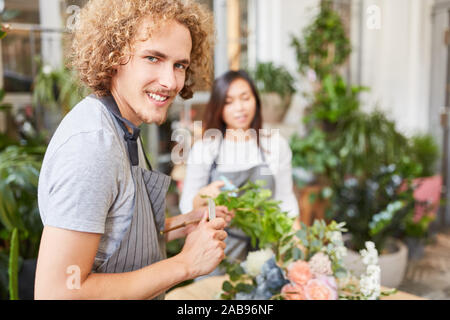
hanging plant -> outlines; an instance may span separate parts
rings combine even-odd
[[[329,0],[322,0],[319,13],[313,22],[303,31],[303,40],[293,35],[291,44],[295,49],[299,72],[305,76],[309,70],[312,70],[320,83],[329,73],[333,74],[337,73],[339,67],[345,63],[351,52],[351,47],[350,42],[346,34],[341,18],[337,12],[332,9],[333,2]]]

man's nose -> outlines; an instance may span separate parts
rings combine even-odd
[[[175,72],[174,67],[170,65],[169,64],[163,68],[162,69],[159,76],[159,81],[160,85],[164,87],[166,89],[172,91],[176,90],[177,86],[177,84]]]

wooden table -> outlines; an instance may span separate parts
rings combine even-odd
[[[195,282],[189,285],[175,289],[166,294],[165,300],[214,300],[219,299],[219,295],[222,287],[222,284],[227,277],[228,276],[215,276],[200,280]],[[383,297],[382,300],[425,300],[427,299],[403,292],[399,291],[395,294],[387,297]],[[382,287],[382,292],[389,289]]]

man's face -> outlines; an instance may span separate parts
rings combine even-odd
[[[144,41],[147,29],[151,24],[151,19],[144,19],[138,31],[130,59],[125,64],[118,67],[117,72],[112,78],[111,92],[119,106],[122,116],[129,120],[138,127],[142,122],[149,124],[154,123],[161,124],[165,121],[169,106],[184,86],[186,74],[186,70],[189,65],[192,46],[192,40],[188,28],[175,21],[170,21],[153,30],[150,38]]]

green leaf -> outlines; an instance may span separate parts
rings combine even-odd
[[[10,250],[9,269],[8,271],[9,275],[9,286],[10,300],[19,300],[18,289],[18,273],[19,265],[18,267],[19,259],[19,240],[18,229],[14,228],[11,238],[11,246]]]
[[[16,204],[12,190],[6,185],[2,182],[0,182],[0,222],[11,232],[15,226],[15,221],[14,216],[17,211],[16,208]]]
[[[255,288],[254,286],[249,284],[243,283],[238,283],[236,286],[236,291],[239,292],[251,293]]]
[[[293,248],[292,252],[292,256],[295,261],[298,260],[304,260],[304,255],[303,251],[296,247],[294,248]]]
[[[228,281],[224,281],[223,285],[222,286],[222,290],[226,292],[229,292],[233,291],[234,288],[232,284]]]

